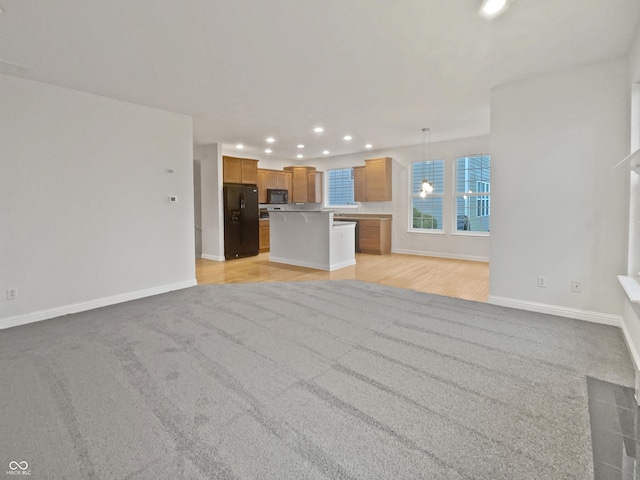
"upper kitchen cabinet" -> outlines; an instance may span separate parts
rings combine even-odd
[[[309,201],[316,203],[322,203],[323,179],[323,172],[314,171],[308,173],[309,193]]]
[[[366,202],[366,189],[365,166],[359,166],[357,167],[353,167],[354,191],[354,202]]]
[[[268,170],[262,169],[258,169],[257,175],[258,177],[257,188],[258,186],[258,194],[259,204],[263,204],[267,202],[267,174]]]
[[[257,166],[258,160],[223,156],[223,183],[250,184],[256,185],[258,182],[258,170]]]
[[[292,177],[291,180],[291,187],[289,197],[290,202],[297,203],[318,203],[322,202],[322,172],[317,172],[315,167],[301,166],[284,167],[284,171],[291,172]]]
[[[268,169],[258,169],[257,174],[258,180],[257,184],[259,193],[259,203],[267,203],[267,189],[283,189],[291,192],[291,179],[292,173],[287,171],[274,170]]]
[[[392,201],[392,160],[389,156],[381,158],[365,160],[365,167],[354,167],[354,200],[358,202]]]
[[[292,176],[291,172],[280,171],[276,171],[276,184],[275,188],[290,191],[292,187]]]

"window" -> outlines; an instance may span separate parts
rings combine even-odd
[[[329,170],[328,175],[328,205],[333,206],[355,205],[354,196],[354,191],[353,168],[345,168],[341,169]]]
[[[490,222],[490,155],[475,155],[457,158],[456,185],[456,208],[457,220],[456,231],[489,232]]]
[[[480,195],[476,197],[476,214],[478,217],[489,216],[489,197],[485,195]],[[476,192],[490,192],[490,182],[478,181]]]
[[[414,162],[412,166],[411,195],[412,219],[411,229],[416,231],[427,230],[442,230],[443,226],[442,218],[443,214],[444,178],[444,160],[434,160],[430,161]],[[427,181],[431,183],[434,191],[423,197],[420,194],[423,181]]]

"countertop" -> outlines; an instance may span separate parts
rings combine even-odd
[[[334,211],[334,221],[339,221],[352,222],[358,220],[365,220],[369,219],[374,220],[392,220],[392,214],[337,214]],[[281,210],[277,211],[269,212],[270,213],[330,213],[330,211],[314,210]],[[260,218],[261,221],[267,221],[270,219],[268,218]]]
[[[334,221],[344,221],[367,220],[392,220],[392,215],[378,214],[341,214],[339,215],[334,215]]]

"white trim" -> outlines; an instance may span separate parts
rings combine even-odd
[[[436,252],[417,250],[413,250],[397,249],[393,248],[392,251],[394,253],[411,255],[424,256],[462,260],[475,261],[487,263],[489,262],[489,257],[480,256],[464,255],[446,253]]]
[[[201,258],[214,261],[225,261],[225,260],[224,256],[217,256],[203,253],[202,255],[201,253]]]
[[[0,329],[4,329],[36,322],[61,316],[85,311],[138,299],[181,289],[192,287],[197,285],[197,281],[195,279],[161,286],[97,299],[35,312],[8,317],[0,320]]]
[[[407,233],[414,234],[418,234],[422,235],[426,234],[437,235],[444,235],[445,233],[443,229],[414,229],[412,228],[407,230]]]
[[[632,337],[625,322],[624,317],[621,322],[621,327],[623,335],[625,342],[634,362],[636,371],[640,368],[640,354],[637,349],[636,346],[632,340]]]
[[[332,271],[349,266],[357,264],[355,260],[348,260],[344,262],[331,264],[322,264],[291,259],[280,257],[273,257],[271,254],[269,260],[270,262],[286,264],[303,267],[322,270],[327,271]]]
[[[329,271],[333,271],[339,269],[354,265],[356,264],[356,260],[354,259],[352,260],[347,260],[343,262],[337,263],[332,264],[329,269]]]
[[[555,305],[545,304],[509,298],[490,295],[488,301],[489,304],[507,307],[559,316],[612,326],[621,327],[623,323],[621,315],[615,315],[578,309],[563,307]]]
[[[634,303],[640,303],[640,285],[636,279],[628,276],[618,275],[617,277],[622,286],[630,301]]]
[[[469,231],[459,230],[455,230],[450,233],[450,235],[455,236],[466,237],[489,238],[490,238],[490,232],[473,231],[467,230]]]

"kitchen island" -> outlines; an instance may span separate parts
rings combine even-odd
[[[331,271],[346,267],[355,264],[355,223],[349,222],[333,222],[334,212],[314,211],[271,211],[270,216],[270,261],[280,263]]]

